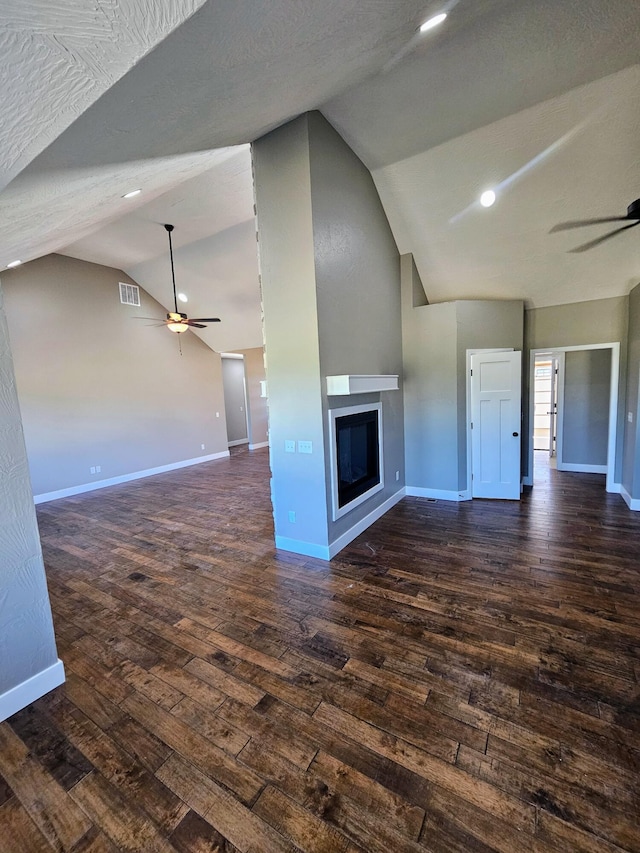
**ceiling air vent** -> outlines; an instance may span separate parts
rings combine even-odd
[[[121,303],[127,305],[139,307],[140,305],[140,301],[139,286],[127,283],[119,282],[120,298]]]

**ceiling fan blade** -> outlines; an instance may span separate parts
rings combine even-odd
[[[640,224],[640,219],[628,225],[622,227],[614,230],[603,236],[595,239],[570,250],[573,253],[578,253],[583,252],[595,247],[625,230],[627,230]]]
[[[190,327],[200,328],[203,329],[208,327],[205,324],[199,323],[192,320],[189,320],[185,323]]]
[[[136,316],[131,319],[151,320],[160,323],[164,323],[165,321],[160,318],[154,318],[138,316]]]
[[[596,224],[602,224],[620,221],[628,221],[628,216],[618,216],[614,217],[598,218],[565,222],[557,224],[551,229],[549,233],[554,233],[565,230]]]
[[[191,318],[192,323],[193,322],[203,323],[216,322],[220,322],[220,318]]]

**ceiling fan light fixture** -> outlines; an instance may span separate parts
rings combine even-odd
[[[186,323],[187,318],[185,314],[171,312],[167,314],[167,328],[171,331],[178,334],[185,332],[190,328],[187,322]]]
[[[419,32],[422,33],[426,32],[434,28],[443,23],[447,16],[447,12],[443,12],[430,18],[422,24],[421,24],[419,28]]]

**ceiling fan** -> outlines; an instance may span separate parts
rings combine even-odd
[[[174,225],[164,223],[164,227],[168,234],[174,299],[175,312],[168,312],[166,321],[162,323],[171,331],[179,334],[187,331],[190,327],[197,328],[206,328],[206,323],[220,322],[220,318],[195,318],[189,319],[186,313],[178,312],[174,264],[173,257],[171,233],[174,229]]]
[[[625,216],[609,217],[563,222],[554,226],[549,233],[553,233],[561,231],[593,224],[598,224],[614,222],[623,222],[630,221],[630,224],[624,225],[602,236],[576,247],[570,251],[574,253],[582,252],[595,247],[605,241],[613,237],[621,232],[640,224],[640,199],[637,199],[629,205]]]

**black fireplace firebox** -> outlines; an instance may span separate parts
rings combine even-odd
[[[348,409],[331,411],[334,469],[333,476],[334,519],[338,517],[365,500],[371,495],[383,488],[382,475],[380,407],[375,405],[367,407],[358,406]]]

